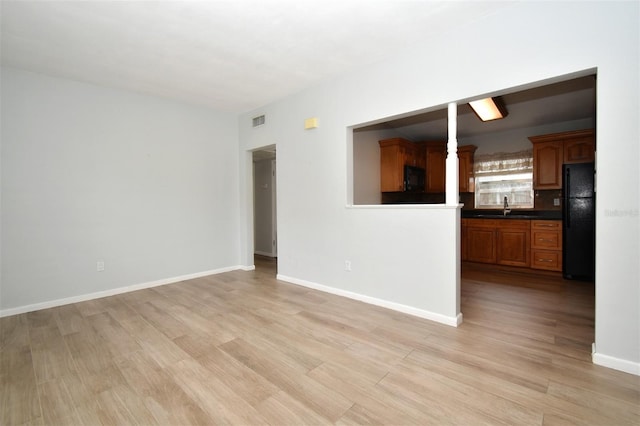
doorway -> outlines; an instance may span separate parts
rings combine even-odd
[[[277,259],[277,197],[276,150],[275,145],[266,147],[253,152],[253,203],[254,207],[253,212],[253,223],[254,257],[268,258],[274,261]]]
[[[494,158],[532,149],[531,136],[596,128],[596,74],[594,68],[540,82],[536,82],[487,95],[500,96],[508,106],[508,116],[503,120],[483,122],[473,113],[466,102],[457,105],[457,146],[469,146],[477,148],[472,157]],[[535,300],[545,300],[548,306],[570,307],[576,300],[578,316],[568,320],[570,314],[564,311],[555,319],[544,319],[549,323],[556,321],[557,327],[550,327],[540,334],[543,340],[555,339],[580,348],[582,355],[590,353],[590,346],[594,339],[595,319],[595,286],[593,282],[583,283],[565,280],[557,274],[523,273],[526,269],[504,270],[465,262],[461,266],[461,285],[456,296],[461,302],[464,321],[469,326],[474,323],[490,328],[517,322],[526,317],[535,322],[536,318],[526,313],[534,308]],[[400,191],[385,199],[380,194],[380,140],[400,139],[418,144],[433,141],[438,148],[445,148],[448,132],[448,108],[438,108],[405,114],[383,121],[354,126],[353,137],[353,184],[354,204],[442,204],[445,197],[445,186],[438,185],[438,191],[426,191],[418,196]],[[562,215],[561,190],[546,188],[534,192],[535,201],[533,210],[549,211]],[[476,210],[475,198],[476,180],[459,194],[463,210]],[[439,155],[442,151],[434,150],[434,164],[426,164],[426,170],[431,169],[436,178],[444,178],[444,174],[432,170],[442,170],[446,163]],[[579,317],[586,327],[579,330],[570,325]],[[495,303],[494,298],[503,298],[506,302],[501,306]],[[523,327],[518,333],[526,333],[527,327]],[[403,176],[401,169],[396,176]]]

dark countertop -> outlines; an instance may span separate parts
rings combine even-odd
[[[502,210],[488,210],[484,209],[480,210],[466,210],[462,209],[462,218],[473,218],[496,219],[524,219],[547,220],[562,220],[562,210],[513,210],[505,216]]]

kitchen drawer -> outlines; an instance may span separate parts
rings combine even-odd
[[[556,250],[562,250],[562,221],[554,220],[531,220],[531,249]]]
[[[499,219],[498,228],[503,229],[519,229],[529,231],[530,227],[531,220],[525,219]]]
[[[472,227],[495,228],[499,226],[505,220],[501,219],[495,219],[473,218],[465,218],[464,221],[465,226]]]
[[[535,249],[562,250],[562,236],[560,231],[537,230],[533,229],[532,232],[531,248]]]
[[[536,269],[541,269],[553,271],[562,271],[562,252],[554,250],[531,250],[531,268]]]
[[[531,220],[531,230],[556,230],[561,232],[562,228],[562,221],[558,220]]]

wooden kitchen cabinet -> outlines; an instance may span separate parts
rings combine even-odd
[[[560,189],[562,185],[563,145],[561,141],[547,141],[545,142],[534,142],[533,149],[533,185],[534,189]]]
[[[380,162],[381,192],[396,192],[404,190],[404,166],[409,165],[424,168],[424,156],[421,147],[412,142],[402,138],[392,138],[379,141],[380,149]]]
[[[402,138],[392,138],[379,141],[381,166],[381,192],[391,192],[402,191],[404,186],[404,165],[411,165],[425,169],[425,193],[446,193],[446,169],[447,147],[445,141],[429,141],[414,143]],[[459,168],[459,192],[474,192],[473,182],[474,174],[473,170],[474,156],[477,147],[473,145],[458,146]]]
[[[562,220],[497,219],[487,219],[465,218],[461,222],[462,233],[461,256],[463,261],[467,261],[521,267],[558,272],[562,272]]]
[[[556,220],[531,220],[531,268],[562,272],[562,221]]]
[[[469,222],[469,219],[463,219],[465,218],[461,219],[461,242],[460,246],[461,254],[461,259],[462,261],[466,261],[468,260],[467,239],[467,230]]]
[[[496,264],[525,267],[530,267],[530,220],[505,219],[496,230]]]
[[[591,162],[595,161],[595,140],[593,131],[584,131],[569,138],[564,141],[564,149],[563,154],[564,160],[564,164]]]
[[[482,219],[469,219],[466,226],[465,239],[463,242],[463,251],[466,255],[466,260],[474,262],[489,263],[496,263],[496,230],[500,220]]]
[[[425,158],[426,173],[425,192],[430,193],[445,193],[446,165],[446,160],[447,154],[445,141],[427,141],[419,143],[424,148]]]
[[[581,130],[528,137],[533,144],[533,187],[538,190],[545,189],[562,189],[562,164],[592,162],[595,157],[595,135],[593,129]]]
[[[459,170],[459,192],[463,193],[465,192],[469,192],[473,193],[475,189],[474,184],[474,154],[477,148],[476,146],[472,145],[458,146]]]
[[[405,164],[407,164],[424,169],[425,169],[425,156],[422,147],[414,143],[410,143],[407,147],[406,154],[406,160]]]
[[[515,219],[464,219],[462,225],[463,237],[461,251],[463,261],[467,261],[523,267],[530,267],[530,221]]]

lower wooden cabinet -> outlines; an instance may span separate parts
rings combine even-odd
[[[531,269],[537,269],[555,271],[562,271],[562,251],[557,251],[541,250],[533,249],[531,252]]]
[[[513,266],[552,271],[562,271],[562,221],[558,220],[491,219],[485,219],[463,218],[462,223],[462,233],[461,256],[464,261]]]
[[[462,229],[464,240],[462,244],[462,258],[467,261],[515,266],[529,267],[530,262],[530,235],[529,220],[495,219],[464,219]]]
[[[495,228],[474,223],[466,229],[466,252],[467,260],[475,262],[490,263],[496,263],[496,243]]]
[[[556,220],[531,220],[531,268],[554,271],[562,271],[562,221]]]
[[[530,220],[514,220],[508,219],[502,221],[502,224],[496,230],[497,264],[513,266],[530,267]]]

